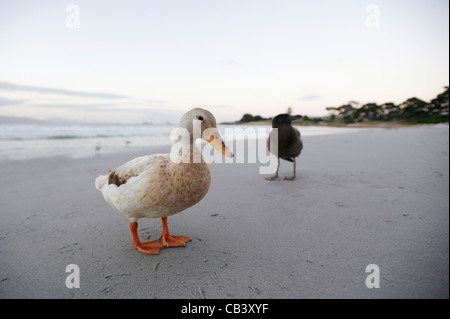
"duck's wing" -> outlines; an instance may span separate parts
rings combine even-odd
[[[124,164],[119,167],[114,169],[109,173],[108,178],[108,185],[114,184],[119,187],[127,182],[131,178],[137,176],[144,171],[146,165],[146,161],[142,158],[136,158]]]
[[[299,140],[299,144],[300,152],[302,151],[303,147],[303,143],[301,138],[301,134],[299,130],[296,128],[293,129],[295,130]]]
[[[108,175],[100,176],[96,179],[96,187],[101,191],[106,202],[112,207],[118,210],[133,220],[146,216],[141,214],[145,209],[146,202],[142,199],[148,194],[156,194],[161,187],[162,176],[170,159],[168,154],[155,154],[136,158],[112,170]]]
[[[166,166],[168,161],[168,157],[167,154],[154,154],[156,155],[145,156],[136,158],[124,164],[119,167],[114,169],[109,173],[108,178],[108,185],[114,184],[119,187],[122,185],[127,183],[131,178],[136,177],[149,170],[153,170],[161,168],[161,165]]]
[[[124,184],[126,184],[131,178],[140,176],[144,171],[148,170],[151,165],[158,161],[165,161],[164,154],[158,154],[154,155],[139,157],[134,159],[110,171],[108,175],[103,175],[98,177],[95,181],[95,185],[98,190],[102,191],[104,186],[111,185],[115,185],[119,187]]]
[[[300,154],[303,149],[303,144],[300,131],[296,128],[294,126],[294,129],[297,135],[298,139],[298,152],[297,156],[300,155]]]

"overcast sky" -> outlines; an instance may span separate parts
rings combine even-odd
[[[95,0],[49,1],[0,0],[0,115],[45,118],[61,118],[91,121],[138,122],[176,122],[181,114],[193,107],[209,108],[219,121],[237,120],[245,113],[273,116],[292,106],[295,113],[306,115],[326,115],[326,107],[340,105],[351,100],[367,103],[400,102],[414,96],[428,101],[443,91],[443,86],[449,85],[449,2],[445,0],[339,0],[304,1],[300,0],[187,0],[105,1]]]

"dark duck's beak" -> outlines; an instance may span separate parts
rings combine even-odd
[[[292,116],[292,114],[290,117],[291,121],[297,120],[303,118],[303,116],[299,115]]]

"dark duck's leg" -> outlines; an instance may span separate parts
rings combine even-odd
[[[284,177],[285,180],[291,180],[291,181],[295,179],[296,177],[296,159],[294,156],[293,161],[293,176],[291,177]]]
[[[171,235],[169,234],[169,230],[167,224],[167,217],[162,217],[161,220],[162,220],[163,228],[162,235],[161,233],[160,239],[162,239],[162,244],[167,247],[175,247],[184,246],[186,242],[188,242],[192,240],[188,237],[184,236],[177,236]]]
[[[164,246],[156,240],[151,241],[147,242],[141,243],[137,232],[138,224],[137,222],[131,222],[130,224],[130,228],[133,238],[133,243],[136,249],[141,252],[144,253],[154,255],[159,254],[159,252]]]
[[[266,178],[266,180],[273,181],[278,180],[278,174],[280,163],[280,159],[278,156],[278,163],[277,170],[275,176]]]

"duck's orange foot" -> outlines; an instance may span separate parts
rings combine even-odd
[[[136,245],[135,243],[135,248],[139,251],[146,254],[155,255],[159,254],[159,252],[164,246],[160,243],[158,241],[154,240],[155,241],[151,241],[138,244]]]
[[[144,253],[148,254],[153,255],[159,254],[159,252],[164,246],[156,240],[151,241],[142,243],[139,238],[137,231],[138,225],[136,222],[132,223],[130,223],[130,229],[132,233],[133,239],[133,243],[136,249],[141,252]]]
[[[162,217],[163,231],[160,237],[162,244],[166,247],[177,247],[184,246],[186,242],[192,241],[191,240],[191,238],[184,236],[178,236],[170,235],[169,232],[167,224],[167,217]]]
[[[184,236],[178,236],[168,235],[162,236],[161,235],[162,243],[165,247],[177,247],[184,246],[187,242],[191,241],[191,238]]]

